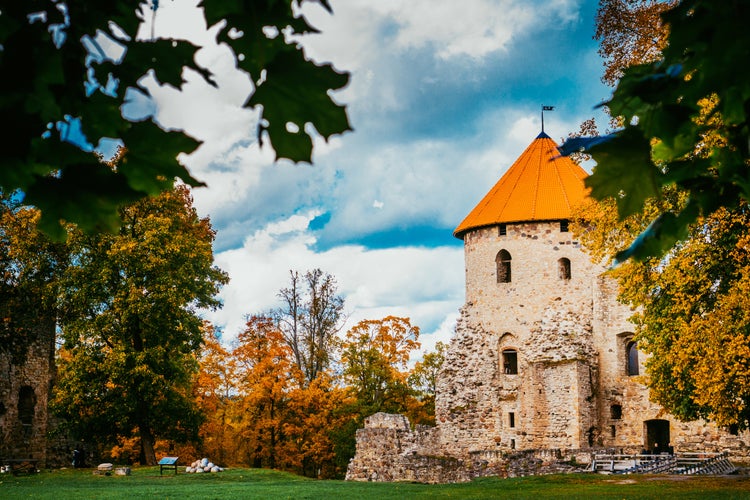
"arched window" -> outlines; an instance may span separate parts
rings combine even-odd
[[[566,281],[571,279],[571,264],[569,258],[560,258],[558,261],[558,275],[560,280],[564,280]]]
[[[496,257],[497,277],[497,283],[507,283],[511,282],[511,257],[509,252],[503,249],[499,251]]]
[[[637,347],[637,343],[633,341],[629,341],[626,348],[627,356],[627,372],[629,376],[639,375],[639,359]]]
[[[502,352],[503,374],[518,374],[518,360],[517,351],[513,349],[504,349]]]

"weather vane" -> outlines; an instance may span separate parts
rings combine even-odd
[[[554,110],[554,106],[542,105],[541,118],[541,130],[543,134],[544,132],[544,111],[550,111]]]

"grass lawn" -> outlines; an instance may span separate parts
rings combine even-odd
[[[406,483],[364,483],[308,479],[281,472],[258,469],[231,469],[215,474],[190,474],[167,472],[160,476],[158,467],[135,467],[130,476],[95,476],[91,470],[53,470],[27,476],[0,475],[0,499],[32,498],[37,499],[103,499],[107,498],[152,499],[246,499],[251,498],[326,499],[339,500],[352,499],[401,500],[415,498],[449,498],[464,499],[487,498],[601,498],[624,499],[657,498],[661,500],[680,499],[750,499],[750,476],[693,477],[675,476],[612,476],[588,474],[542,476],[508,479],[484,478],[463,484],[429,485]]]

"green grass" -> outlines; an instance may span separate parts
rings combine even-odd
[[[41,499],[96,499],[117,498],[140,499],[256,499],[325,499],[329,500],[370,499],[377,500],[423,498],[437,499],[522,498],[540,499],[551,498],[573,499],[577,498],[630,499],[655,498],[662,500],[678,499],[750,499],[750,476],[698,477],[636,476],[609,476],[589,474],[542,476],[508,479],[484,478],[461,484],[429,485],[409,483],[365,483],[338,481],[312,480],[281,472],[257,469],[232,469],[216,474],[190,474],[166,472],[160,477],[158,467],[134,468],[130,476],[95,476],[91,470],[53,470],[27,476],[0,475],[0,499],[28,498]]]

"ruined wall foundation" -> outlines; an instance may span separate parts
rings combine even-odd
[[[707,422],[681,422],[650,401],[645,383],[645,358],[633,341],[633,327],[628,320],[632,312],[617,301],[617,283],[604,276],[604,268],[591,263],[587,255],[559,221],[510,224],[476,229],[464,235],[466,266],[466,299],[438,379],[436,398],[436,427],[411,429],[404,416],[377,414],[366,420],[365,427],[357,432],[357,448],[346,479],[368,481],[457,482],[491,474],[503,477],[580,470],[596,452],[637,453],[647,449],[673,447],[676,452],[728,452],[734,460],[750,461],[750,432],[734,435]]]

